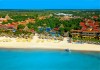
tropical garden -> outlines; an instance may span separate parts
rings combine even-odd
[[[30,36],[31,39],[34,34],[35,33],[42,34],[47,36],[48,35],[55,34],[55,36],[64,36],[64,33],[69,32],[69,35],[67,35],[71,37],[70,29],[71,31],[72,29],[75,30],[81,29],[80,25],[78,24],[82,21],[83,21],[84,18],[89,18],[93,19],[90,17],[94,16],[94,15],[99,17],[99,18],[96,20],[100,22],[100,15],[99,11],[100,12],[99,10],[91,10],[93,11],[89,10],[0,10],[0,15],[1,17],[5,17],[6,14],[10,14],[8,15],[14,20],[8,20],[8,22],[4,22],[1,24],[6,24],[14,22],[20,22],[25,20],[29,18],[35,19],[35,23],[28,23],[25,25],[19,24],[17,28],[17,30],[13,31],[14,30],[0,29],[0,33],[1,37],[3,35],[17,37],[17,36],[20,37],[26,37]],[[56,16],[55,17],[54,13],[58,13],[61,12],[69,14],[73,14],[73,16],[77,16],[81,18],[79,18],[73,19],[73,18],[69,20],[60,20],[60,18]],[[50,18],[44,18],[46,19],[39,20],[39,17],[44,16],[49,16],[51,13],[53,16],[48,17]],[[27,31],[29,30],[27,29],[32,30],[34,30],[34,32]],[[27,30],[24,30],[26,26]],[[79,40],[81,39],[76,38]],[[92,41],[94,41],[93,39]]]

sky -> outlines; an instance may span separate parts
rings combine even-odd
[[[0,9],[100,9],[100,0],[0,0]]]

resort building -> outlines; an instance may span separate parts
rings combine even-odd
[[[73,14],[69,14],[61,13],[54,13],[55,17],[56,15],[58,19],[59,17],[61,21],[64,20],[69,20],[73,18]]]
[[[6,19],[1,17],[0,19],[0,23],[8,21]]]
[[[12,19],[8,16],[8,14],[4,17],[6,18],[2,18],[1,16],[0,21],[0,23],[5,22],[7,22],[9,20],[14,20]]]
[[[8,14],[5,16],[6,21],[7,20],[14,20],[10,18]]]
[[[59,18],[61,19],[59,20],[68,20],[72,19],[72,16],[64,16]]]
[[[17,29],[17,25],[16,24],[12,24],[8,23],[10,24],[6,24],[4,25],[0,24],[0,29],[6,30],[10,30]]]
[[[83,28],[80,30],[71,30],[71,33],[72,37],[77,38],[82,38],[95,39],[99,39],[100,41],[100,27],[99,22],[93,20],[87,19],[89,20],[85,20],[85,21],[80,23],[80,26]]]
[[[38,16],[39,21],[40,20],[43,20],[47,18],[49,18],[53,15],[50,15],[46,16]]]
[[[56,16],[68,16],[72,17],[73,15],[74,14],[70,14],[60,13],[55,13]]]
[[[29,18],[24,21],[27,23],[35,23],[35,19]]]

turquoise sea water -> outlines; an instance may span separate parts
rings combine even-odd
[[[100,70],[100,53],[94,53],[88,52],[89,53],[75,52],[57,51],[53,51],[39,50],[2,50],[4,49],[0,50],[0,70]]]

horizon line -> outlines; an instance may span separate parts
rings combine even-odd
[[[0,7],[0,10],[100,10],[100,9],[1,9]]]

